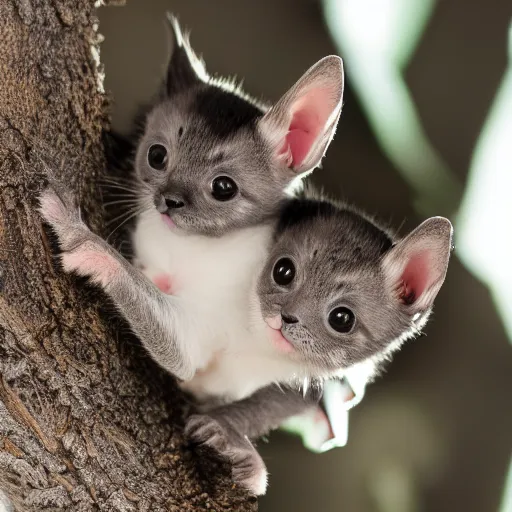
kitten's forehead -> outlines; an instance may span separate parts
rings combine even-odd
[[[217,137],[221,139],[229,138],[242,129],[249,130],[254,130],[256,126],[256,122],[263,116],[263,110],[240,96],[217,87],[207,87],[197,93],[194,98],[191,106],[192,113],[200,117],[211,132]]]
[[[179,129],[179,127],[189,130],[188,137],[204,137],[205,135],[219,143],[228,141],[240,133],[254,132],[257,121],[264,115],[264,108],[237,94],[212,85],[200,85],[167,98],[152,110],[148,118],[148,130],[166,132]]]
[[[383,254],[392,246],[393,241],[390,235],[371,221],[349,208],[338,208],[331,204],[323,201],[296,200],[289,203],[283,210],[278,228],[278,236],[284,240],[293,240],[304,249],[304,254],[314,255],[316,260],[335,265],[359,264],[363,262],[378,262]]]
[[[364,289],[381,274],[381,255],[390,248],[392,243],[391,238],[371,222],[352,211],[332,208],[332,204],[309,201],[303,204],[296,200],[295,209],[282,215],[278,233],[279,254],[287,253],[295,259],[297,264],[305,273],[308,283],[308,289],[316,295],[327,296],[343,291],[347,292]]]

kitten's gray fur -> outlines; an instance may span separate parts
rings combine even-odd
[[[307,369],[312,377],[335,376],[340,371],[365,363],[380,364],[407,339],[416,335],[427,320],[434,300],[445,278],[451,247],[452,227],[445,218],[433,218],[426,221],[404,239],[396,241],[370,221],[353,211],[324,201],[289,200],[274,231],[275,239],[259,278],[258,293],[263,316],[278,314],[283,318],[282,334],[294,349],[289,358]],[[187,343],[173,327],[180,324],[180,302],[159,292],[151,283],[98,236],[89,231],[80,219],[77,210],[66,205],[52,192],[46,192],[42,199],[42,213],[56,231],[63,253],[63,262],[66,269],[89,277],[106,291],[156,360],[177,376],[184,379],[191,379],[195,372],[193,362],[187,358]],[[263,493],[266,487],[266,472],[264,464],[249,440],[259,436],[316,403],[318,396],[315,386],[302,394],[285,382],[282,387],[272,385],[257,391],[243,400],[219,407],[203,405],[204,413],[191,416],[187,422],[186,433],[193,441],[210,446],[233,463],[233,475],[236,481],[256,493]],[[339,305],[351,308],[357,319],[349,334],[339,334],[329,327],[327,320],[330,311]],[[282,256],[294,260],[297,269],[296,280],[286,287],[278,286],[272,279],[272,267]],[[404,278],[411,261],[416,275]],[[292,314],[296,318],[292,324],[285,320]],[[424,259],[416,265],[418,255]]]
[[[263,317],[279,315],[294,316],[297,323],[284,323],[281,332],[294,349],[288,358],[313,377],[330,377],[342,369],[383,359],[406,338],[413,336],[425,321],[446,273],[451,240],[451,226],[445,219],[430,219],[403,241],[396,243],[391,235],[357,213],[322,200],[286,200],[285,189],[295,178],[317,166],[332,138],[341,107],[341,61],[330,57],[315,65],[269,112],[240,93],[208,78],[173,18],[175,45],[163,98],[151,111],[136,153],[135,167],[142,204],[168,215],[183,234],[182,243],[190,237],[228,237],[241,232],[259,233],[257,226],[267,224],[274,236],[256,288]],[[58,235],[65,269],[87,276],[106,291],[156,361],[180,379],[190,380],[198,369],[191,354],[189,340],[182,337],[182,302],[176,297],[162,294],[142,273],[84,225],[68,193],[61,189],[57,195],[49,190],[43,197],[41,211]],[[257,494],[265,491],[267,470],[248,438],[253,439],[318,402],[317,386],[302,394],[285,382],[282,387],[268,386],[238,402],[214,408],[206,404],[202,413],[189,418],[185,432],[194,441],[207,444],[232,461],[234,479]],[[295,165],[292,160],[275,158],[289,127],[292,105],[318,83],[323,95],[331,90],[332,111],[305,158]],[[401,273],[411,254],[426,247],[435,260],[428,262],[434,276],[425,292],[408,304],[401,303]],[[352,332],[342,336],[330,329],[325,317],[339,303],[355,311],[358,323]],[[220,173],[234,178],[241,190],[235,199],[224,203],[211,199],[211,180]],[[272,269],[278,257],[289,256],[300,270],[291,286],[283,289],[272,281]],[[148,147],[157,142],[170,150],[165,170],[157,173],[146,164]],[[185,203],[178,211],[169,211],[165,199]]]
[[[399,240],[388,230],[383,228],[364,214],[346,206],[320,199],[306,199],[289,200],[283,210],[276,228],[274,243],[259,281],[258,290],[264,316],[278,314],[298,320],[293,323],[283,322],[282,333],[293,345],[299,358],[307,365],[326,367],[330,372],[369,361],[378,368],[408,339],[418,335],[430,315],[433,301],[444,281],[452,245],[452,226],[445,218],[436,217],[424,222],[406,238]],[[303,392],[293,388],[273,385],[256,392],[250,398],[190,417],[186,434],[197,442],[207,445],[229,457],[251,462],[255,471],[245,477],[254,480],[263,462],[246,438],[254,440],[279,426],[286,419],[318,404],[321,389],[314,384]],[[428,250],[431,276],[428,287],[417,295],[401,280],[402,262]],[[328,314],[337,306],[347,306],[355,313],[356,323],[350,334],[340,334],[328,326]],[[272,267],[283,257],[289,258],[296,264],[297,274],[291,285],[284,288],[276,284],[272,277]]]
[[[196,56],[174,17],[169,17],[174,49],[168,68],[162,95],[147,117],[142,136],[138,142],[135,160],[136,178],[148,185],[140,190],[163,212],[168,211],[178,227],[206,235],[220,236],[230,230],[261,223],[275,214],[285,190],[293,180],[317,166],[333,136],[341,110],[341,100],[343,92],[343,75],[341,59],[335,56],[326,57],[309,70],[293,88],[269,111],[269,106],[257,102],[228,80],[216,79],[208,76],[201,61]],[[298,166],[287,166],[275,158],[275,136],[288,127],[289,108],[304,88],[316,83],[328,82],[334,116],[329,122],[307,160]],[[228,176],[237,183],[240,192],[231,201],[216,201],[211,194],[212,180],[218,176]],[[163,145],[170,151],[166,169],[158,173],[148,165],[147,156],[149,147],[156,143]],[[169,212],[164,199],[184,202],[184,207]]]

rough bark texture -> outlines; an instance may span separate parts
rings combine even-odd
[[[99,87],[101,75],[93,56],[98,40],[93,2],[83,0],[0,0],[0,488],[10,499],[16,511],[66,510],[171,511],[202,510],[256,510],[256,502],[232,486],[227,468],[186,448],[181,433],[182,417],[188,406],[169,376],[163,375],[113,318],[98,308],[104,298],[59,271],[52,257],[47,236],[37,212],[37,197],[44,184],[43,160],[52,162],[57,175],[79,192],[86,212],[98,212],[95,178],[105,165],[100,133],[107,127],[107,103]],[[93,228],[101,228],[99,213],[88,216]]]

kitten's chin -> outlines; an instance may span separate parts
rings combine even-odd
[[[158,212],[162,222],[169,229],[176,233],[181,234],[203,236],[210,236],[214,237],[223,235],[222,231],[218,233],[213,227],[209,230],[205,228],[199,229],[197,224],[185,216],[177,213],[173,217],[166,212],[164,213]]]
[[[164,223],[170,229],[175,229],[176,227],[176,226],[175,222],[171,219],[169,215],[165,214],[160,214],[161,216],[161,218]]]
[[[280,329],[276,329],[267,324],[267,332],[270,339],[273,345],[277,350],[279,352],[283,354],[290,354],[296,351],[291,343],[291,342],[286,339],[282,334]]]
[[[165,214],[160,214],[161,219],[166,228],[177,234],[183,234],[187,232],[187,229],[185,229],[181,226],[175,220],[171,218],[168,214],[164,213]]]

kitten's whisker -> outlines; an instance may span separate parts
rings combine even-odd
[[[101,187],[103,188],[109,188],[121,190],[131,193],[136,194],[137,192],[138,191],[134,188],[131,188],[117,184],[106,184]]]
[[[108,176],[101,176],[98,181],[105,182],[125,184],[131,184],[133,183],[133,179],[129,178],[116,177],[106,175]]]
[[[116,198],[132,198],[136,200],[140,199],[140,196],[136,194],[129,194],[124,193],[120,194],[108,194],[109,197]]]
[[[128,193],[140,197],[141,192],[145,192],[152,196],[153,192],[148,185],[141,183],[137,183],[136,186],[132,184],[134,186],[129,187],[122,185],[111,183],[113,184],[104,184],[99,186],[105,190],[115,190]]]
[[[127,222],[134,217],[143,213],[146,208],[145,206],[144,206],[134,212],[130,215],[123,221],[107,236],[106,240],[108,241],[108,240],[113,234],[116,231]]]
[[[114,218],[109,220],[106,225],[109,226],[116,222],[117,221],[124,218],[124,217],[133,213],[133,212],[137,212],[140,208],[138,208],[134,205],[135,206],[122,213],[118,216]]]
[[[124,199],[106,202],[103,203],[103,206],[107,207],[110,206],[124,204],[128,204],[137,205],[137,202],[134,197],[133,199]]]
[[[98,178],[98,183],[107,185],[111,184],[118,185],[131,186],[134,184],[133,180],[122,180],[100,177],[102,178]]]

